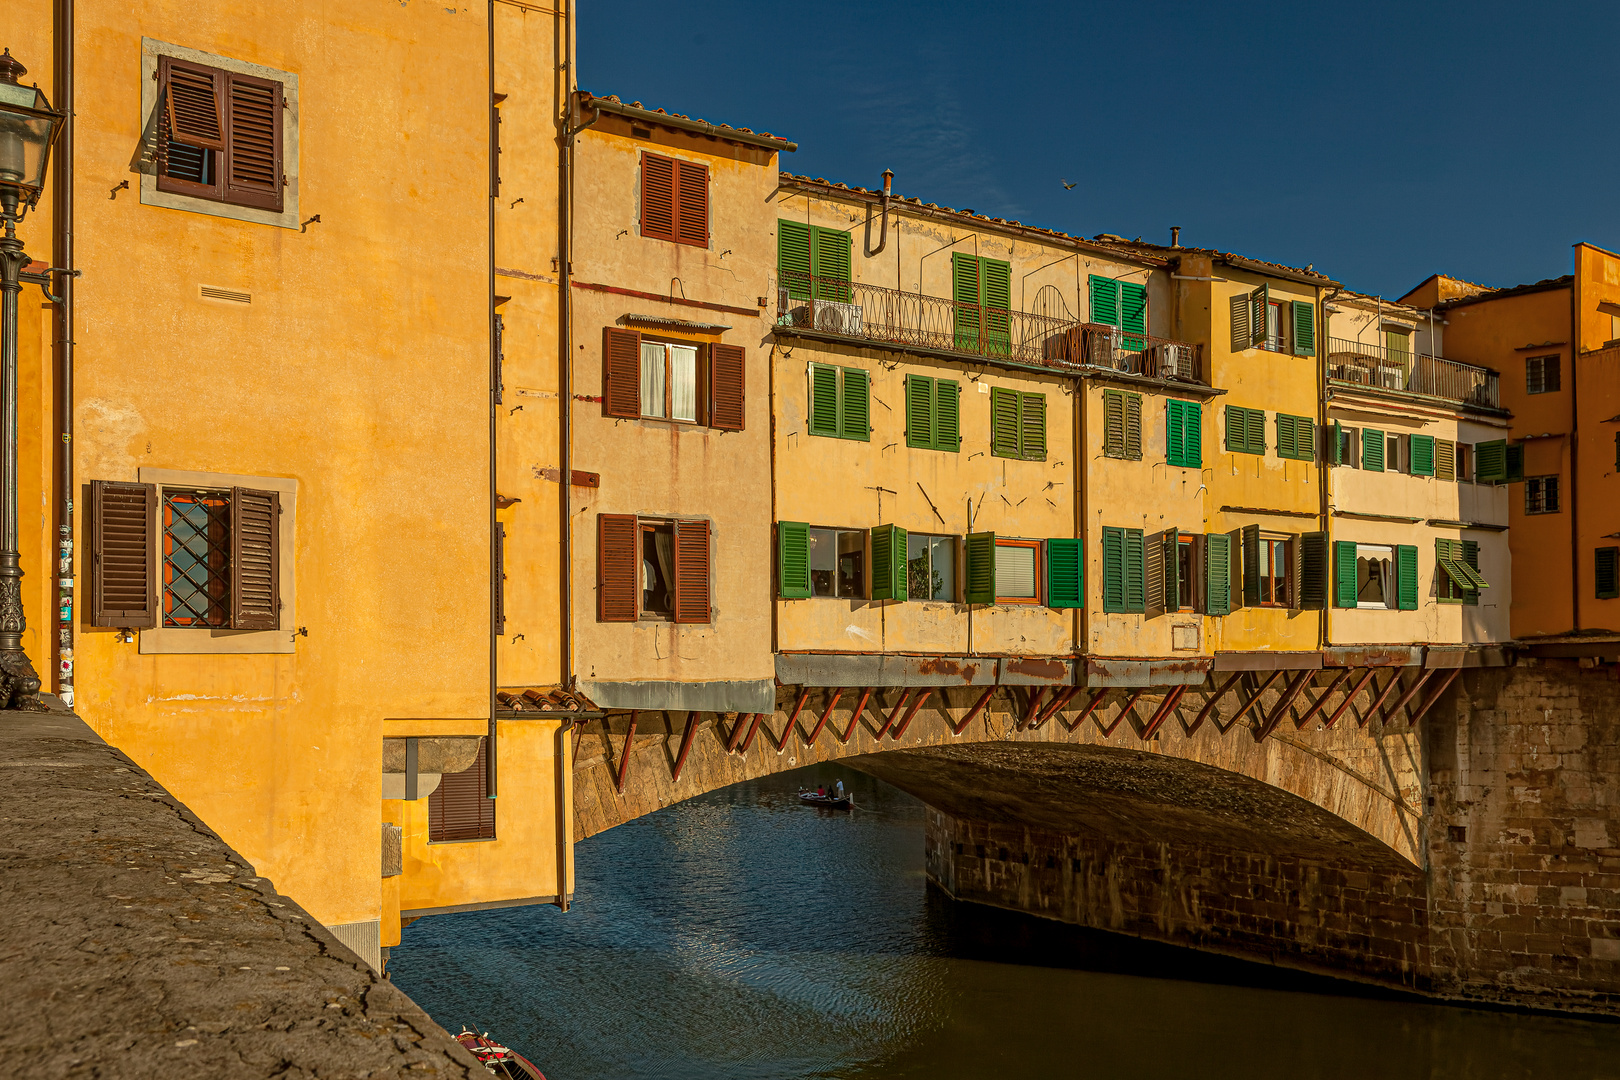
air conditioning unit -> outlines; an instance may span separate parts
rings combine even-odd
[[[1176,378],[1196,381],[1198,375],[1195,349],[1191,345],[1180,343],[1164,343],[1154,347],[1156,370],[1160,378]]]
[[[852,303],[816,300],[812,302],[812,315],[814,328],[823,332],[859,336],[862,331],[862,307]]]
[[[1119,334],[1117,330],[1099,329],[1089,329],[1088,334],[1088,343],[1086,361],[1095,366],[1113,368],[1119,345]]]
[[[1405,389],[1405,373],[1403,368],[1384,366],[1379,371],[1381,388],[1400,390]]]

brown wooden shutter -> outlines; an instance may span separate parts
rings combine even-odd
[[[707,521],[676,521],[674,525],[674,605],[674,622],[679,623],[710,623],[710,527]]]
[[[221,150],[225,148],[225,123],[222,107],[222,71],[161,56],[159,60],[159,78],[165,133],[169,138],[206,149]]]
[[[710,347],[710,380],[712,399],[710,422],[717,430],[742,431],[745,427],[745,373],[746,351],[741,345],[715,344]]]
[[[282,158],[282,87],[279,83],[235,73],[226,73],[225,78],[228,139],[221,171],[225,182],[224,198],[226,202],[279,212],[283,209]]]
[[[495,838],[495,800],[487,798],[487,737],[480,737],[478,753],[473,764],[463,772],[442,774],[438,787],[429,795],[429,842],[489,839]]]
[[[633,515],[600,514],[598,518],[598,619],[604,622],[636,621],[638,608],[637,600],[639,571],[637,518]]]
[[[505,619],[504,606],[504,583],[506,579],[505,568],[504,545],[506,537],[504,523],[497,523],[495,537],[495,572],[493,614],[494,631],[497,636],[504,634]]]
[[[694,162],[675,160],[675,240],[684,244],[707,247],[709,242],[709,179],[707,167]]]
[[[92,523],[91,556],[93,581],[90,625],[134,629],[155,627],[158,603],[154,562],[157,531],[157,491],[153,484],[94,481],[92,485]]]
[[[274,630],[279,627],[279,529],[280,519],[279,492],[233,487],[231,494],[230,576],[231,580],[231,627],[235,629]]]
[[[645,152],[642,157],[641,230],[643,236],[676,242],[675,183],[675,160]]]
[[[641,380],[641,336],[639,332],[611,327],[604,327],[602,404],[604,416],[624,418],[638,418],[641,414],[640,388]]]

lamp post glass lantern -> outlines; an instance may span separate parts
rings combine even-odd
[[[17,434],[18,304],[23,269],[29,261],[15,228],[36,203],[43,189],[51,144],[65,115],[51,109],[42,90],[19,83],[26,69],[5,50],[0,56],[0,219],[5,223],[0,242],[0,482],[4,492],[0,502],[0,710],[44,711],[38,696],[41,680],[21,645],[25,622],[20,585],[22,574],[18,549]]]

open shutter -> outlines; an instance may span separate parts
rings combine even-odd
[[[1409,436],[1410,456],[1410,474],[1418,476],[1435,476],[1435,440],[1433,436],[1414,434]]]
[[[904,600],[908,598],[906,573],[907,531],[894,525],[884,525],[870,529],[872,557],[872,600]]]
[[[599,514],[598,519],[598,620],[604,622],[634,622],[638,613],[637,587],[639,575],[637,520],[634,515]]]
[[[604,327],[602,398],[604,416],[622,418],[638,418],[641,414],[640,388],[641,380],[641,336],[639,332],[611,327]]]
[[[1118,327],[1121,321],[1121,296],[1120,283],[1113,279],[1091,275],[1089,279],[1090,321],[1095,324],[1100,324]]]
[[[809,367],[809,431],[811,435],[834,437],[839,435],[839,369],[831,365],[811,363]]]
[[[812,587],[810,567],[810,541],[808,524],[799,522],[777,522],[779,597],[785,599],[796,599],[812,597]]]
[[[1241,407],[1229,404],[1225,408],[1226,451],[1231,452],[1246,452],[1248,447],[1247,434],[1247,410]]]
[[[227,138],[222,169],[225,183],[225,201],[279,212],[283,209],[282,158],[282,87],[280,83],[234,73],[225,73]]]
[[[992,456],[1014,458],[1019,457],[1019,392],[1002,388],[991,388],[991,438]]]
[[[1316,353],[1314,318],[1315,311],[1314,304],[1297,301],[1292,304],[1293,314],[1293,352],[1297,355],[1313,357]]]
[[[1147,317],[1147,287],[1142,282],[1120,282],[1120,326],[1124,333],[1122,342],[1123,348],[1134,351],[1146,349]]]
[[[804,223],[779,218],[777,231],[778,245],[778,265],[777,270],[779,284],[787,288],[791,298],[801,300],[810,299],[811,274],[810,227]]]
[[[1385,471],[1385,431],[1367,428],[1362,430],[1362,469],[1370,471]]]
[[[1620,597],[1620,547],[1609,546],[1596,549],[1595,558],[1595,577],[1596,599],[1608,599]]]
[[[495,636],[504,635],[505,623],[505,597],[506,563],[504,551],[506,535],[504,523],[497,522],[495,534],[495,570],[493,623]]]
[[[1513,483],[1522,482],[1524,478],[1524,448],[1522,443],[1510,443],[1506,446],[1505,455],[1505,473],[1504,482]]]
[[[1396,580],[1399,610],[1416,610],[1418,606],[1419,590],[1418,567],[1418,552],[1416,547],[1411,545],[1396,545]]]
[[[1250,301],[1246,294],[1240,293],[1230,298],[1231,352],[1241,352],[1253,346],[1250,334]]]
[[[710,592],[711,580],[710,527],[707,521],[677,521],[674,525],[673,553],[674,575],[673,599],[674,619],[675,623],[702,624],[711,622]]]
[[[817,227],[812,230],[811,264],[816,278],[813,291],[816,298],[846,303],[852,300],[849,283],[851,276],[851,240],[849,234],[839,230]]]
[[[1334,605],[1340,608],[1356,608],[1358,600],[1357,592],[1358,582],[1357,544],[1349,541],[1339,541],[1334,543],[1335,588]]]
[[[225,147],[225,128],[221,97],[221,71],[176,60],[168,56],[159,56],[159,80],[168,137],[193,146],[222,151]]]
[[[742,346],[716,343],[710,346],[710,426],[720,430],[741,431],[745,429],[745,385],[746,351]]]
[[[1189,402],[1183,404],[1183,463],[1186,468],[1201,468],[1202,459],[1201,410],[1199,403]]]
[[[1185,466],[1183,447],[1185,438],[1183,416],[1183,402],[1168,399],[1165,403],[1166,415],[1166,460],[1170,466]]]
[[[1144,613],[1146,605],[1146,578],[1145,541],[1143,529],[1126,529],[1124,536],[1125,594],[1126,610],[1130,613]]]
[[[1125,458],[1125,394],[1117,390],[1103,390],[1103,452],[1106,457]]]
[[[1489,586],[1479,574],[1479,547],[1478,542],[1470,540],[1462,540],[1461,544],[1463,564],[1471,570],[1480,583],[1480,589]],[[1466,605],[1477,606],[1479,602],[1479,588],[1474,588],[1465,593],[1464,601]]]
[[[278,628],[280,611],[279,588],[279,492],[233,487],[231,494],[231,566],[231,625],[233,629],[274,630]]]
[[[1122,613],[1127,611],[1125,579],[1125,551],[1124,528],[1104,527],[1102,531],[1103,569],[1103,609],[1105,613]]]
[[[965,557],[966,567],[964,600],[969,604],[994,604],[996,599],[995,555],[996,551],[995,536],[993,532],[969,533],[965,539]]]
[[[1300,607],[1318,609],[1326,606],[1328,594],[1328,545],[1326,532],[1316,532],[1301,535],[1301,558]]]
[[[641,213],[642,217],[641,233],[645,237],[676,241],[675,200],[675,163],[673,159],[657,155],[644,153],[642,157]]]
[[[960,386],[956,381],[934,380],[935,436],[934,449],[952,452],[959,452],[961,444],[959,416]]]
[[[1020,393],[1020,451],[1023,459],[1044,461],[1047,453],[1046,434],[1046,400],[1044,394],[1032,393]]]
[[[1475,447],[1476,482],[1503,482],[1507,475],[1507,443],[1504,439],[1477,443]]]
[[[1055,538],[1046,540],[1046,565],[1048,578],[1046,593],[1048,607],[1071,609],[1084,607],[1084,571],[1083,540],[1076,538]]]
[[[1434,445],[1434,474],[1437,480],[1449,482],[1456,482],[1456,444],[1449,440],[1439,440]]]
[[[94,481],[91,486],[91,559],[93,579],[90,620],[93,626],[138,629],[155,628],[158,606],[155,558],[157,532],[157,491],[153,484]]]
[[[842,370],[842,408],[839,420],[839,435],[844,438],[868,441],[870,437],[869,406],[869,374],[864,369],[846,368]]]
[[[1346,464],[1346,445],[1345,432],[1338,420],[1334,420],[1330,429],[1325,429],[1329,442],[1327,453],[1327,461],[1334,466]]]
[[[924,376],[908,374],[905,380],[905,429],[906,445],[913,448],[934,448],[936,443],[935,428],[934,379]]]
[[[1231,610],[1231,569],[1230,536],[1220,533],[1205,535],[1205,610],[1207,615],[1222,616],[1229,614]]]
[[[699,163],[677,159],[674,163],[675,219],[675,238],[680,243],[707,248],[709,241],[709,175],[707,167]]]
[[[1263,346],[1268,337],[1269,289],[1268,284],[1262,284],[1249,294],[1250,320],[1250,346]]]
[[[1316,458],[1316,426],[1314,420],[1307,417],[1295,417],[1295,424],[1296,434],[1295,455],[1296,459],[1315,462]]]
[[[428,797],[429,842],[439,842],[493,839],[495,835],[495,799],[488,798],[487,777],[487,737],[480,737],[478,751],[473,764],[461,772],[441,775],[439,784]]]
[[[1241,532],[1241,551],[1243,578],[1243,600],[1246,605],[1257,605],[1260,601],[1260,578],[1259,529],[1258,525],[1243,526]]]
[[[1168,611],[1176,611],[1179,607],[1179,530],[1168,529],[1163,532],[1160,546],[1163,566],[1163,587],[1162,606]]]

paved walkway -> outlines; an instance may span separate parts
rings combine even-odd
[[[9,1078],[302,1078],[417,1077],[487,1078],[488,1073],[399,989],[382,979],[244,861],[151,778],[72,715],[0,714],[0,981],[6,1007],[0,1030],[0,1075]]]

